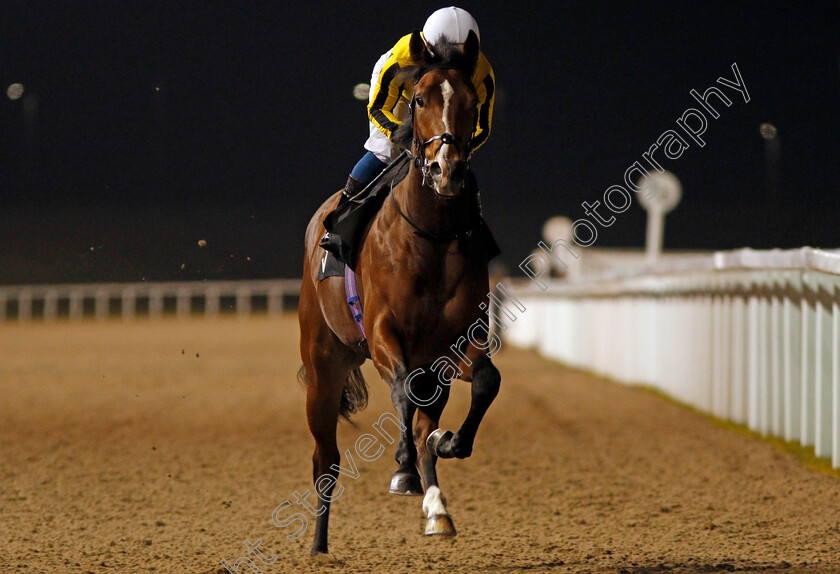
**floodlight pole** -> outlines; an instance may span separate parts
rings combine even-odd
[[[665,214],[661,209],[653,207],[647,210],[646,250],[646,261],[650,264],[656,263],[662,251],[664,235],[664,224]]]

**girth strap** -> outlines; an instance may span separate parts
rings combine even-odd
[[[345,291],[348,305],[349,305],[353,318],[363,338],[360,343],[360,347],[364,354],[370,357],[363,321],[363,310],[358,293],[356,281],[356,275],[349,265],[345,265]]]

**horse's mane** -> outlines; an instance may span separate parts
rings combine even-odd
[[[400,79],[404,82],[410,81],[415,85],[425,73],[437,68],[454,69],[461,71],[466,79],[472,78],[478,61],[470,61],[460,46],[444,38],[436,46],[434,52],[425,51],[426,61],[422,66],[409,66],[402,69],[400,73]],[[409,149],[413,139],[413,118],[410,117],[407,121],[403,122],[395,131],[392,136],[392,141],[403,148]]]

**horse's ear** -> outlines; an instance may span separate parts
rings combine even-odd
[[[419,30],[415,30],[412,34],[409,44],[409,53],[414,65],[421,67],[425,65],[425,54],[426,46]]]
[[[479,47],[479,40],[474,31],[470,30],[466,39],[463,50],[465,67],[467,68],[471,75],[475,70],[478,60],[480,48]]]

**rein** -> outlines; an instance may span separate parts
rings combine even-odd
[[[437,234],[424,230],[407,216],[402,210],[394,197],[392,188],[390,195],[393,204],[399,215],[415,230],[414,234],[422,238],[430,240],[437,243],[447,244],[463,236],[470,236],[471,229],[461,233]]]

